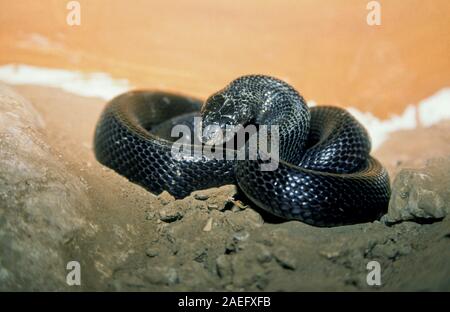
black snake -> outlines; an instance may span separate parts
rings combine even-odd
[[[211,96],[205,103],[193,98],[164,92],[150,91],[130,91],[115,98],[108,103],[97,125],[94,142],[95,154],[100,162],[150,191],[158,194],[165,190],[177,198],[183,198],[193,191],[232,183],[236,183],[246,196],[257,206],[279,217],[298,220],[317,226],[331,226],[371,221],[386,212],[390,194],[390,187],[388,174],[378,161],[369,155],[371,147],[370,140],[364,127],[345,110],[335,107],[313,107],[309,109],[301,95],[287,83],[269,76],[252,75],[238,78],[223,89]],[[259,155],[254,159],[236,160],[232,158],[218,159],[204,155],[197,157],[174,157],[172,153],[173,144],[178,138],[169,136],[172,125],[183,124],[193,130],[194,116],[202,116],[203,125],[219,125],[222,129],[226,125],[277,125],[279,130],[279,164],[276,170],[262,171],[260,167],[268,162]],[[203,140],[211,139],[211,132],[204,132]],[[215,152],[222,149],[221,145],[216,147]]]

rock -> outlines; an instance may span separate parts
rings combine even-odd
[[[208,252],[207,248],[202,248],[198,250],[197,250],[194,255],[194,261],[198,262],[199,263],[205,263],[208,257]]]
[[[274,253],[274,257],[278,264],[285,269],[291,270],[295,270],[297,266],[295,258],[286,250],[283,248],[278,248]]]
[[[392,194],[387,215],[383,216],[382,220],[387,223],[394,223],[409,220],[426,220],[441,219],[448,215],[450,211],[450,158],[448,159],[435,159],[428,162],[425,168],[419,169],[402,169],[395,179],[392,188]]]
[[[82,215],[90,206],[86,192],[87,188],[82,181],[67,170],[64,164],[46,142],[41,132],[44,126],[42,119],[30,103],[7,87],[0,85],[0,244],[0,290],[48,290],[67,289],[66,278],[66,264],[70,260],[63,249],[64,243],[72,240],[74,232],[81,229],[86,223]]]
[[[259,245],[260,252],[256,255],[257,260],[260,264],[267,263],[271,261],[273,257],[270,251],[263,245]]]
[[[209,210],[213,210],[217,209],[218,211],[219,206],[215,204],[208,204],[207,206]]]
[[[166,191],[163,191],[158,197],[158,199],[162,205],[166,205],[170,203],[171,202],[175,201],[175,199],[171,194]]]
[[[151,258],[155,257],[159,255],[159,252],[156,250],[152,248],[147,248],[146,253],[147,256]]]
[[[160,220],[164,222],[169,223],[174,222],[183,218],[183,214],[181,210],[177,207],[174,205],[168,205],[164,207],[159,211]]]
[[[194,198],[198,200],[207,200],[209,197],[209,195],[200,193],[196,193],[198,194],[194,194]]]
[[[261,227],[263,225],[264,221],[259,213],[252,209],[248,209],[244,210],[240,210],[234,213],[226,214],[227,221],[235,232],[241,231],[245,229],[253,229]],[[225,211],[228,212],[230,211]]]
[[[233,238],[236,242],[243,241],[247,240],[249,238],[250,234],[246,231],[239,231],[235,233],[234,232]]]
[[[167,280],[167,284],[169,285],[173,285],[179,283],[179,277],[177,272],[174,268],[170,268],[166,273],[165,276]]]
[[[235,185],[225,185],[220,187],[203,190],[195,192],[191,195],[195,200],[200,201],[205,201],[208,209],[212,210],[216,209],[220,211],[226,210],[228,206],[228,199],[236,194],[237,190]]]
[[[319,254],[327,259],[332,260],[338,258],[340,256],[340,252],[338,251],[320,251]]]
[[[213,218],[209,218],[204,227],[203,226],[203,231],[206,232],[207,232],[211,231],[213,222]]]

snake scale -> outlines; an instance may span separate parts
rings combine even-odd
[[[227,184],[236,183],[244,194],[258,207],[276,216],[289,220],[299,220],[315,226],[333,226],[373,221],[386,212],[390,195],[390,184],[387,172],[377,160],[370,156],[371,143],[367,131],[354,117],[345,110],[337,107],[324,106],[308,108],[302,96],[290,85],[273,77],[261,75],[242,76],[208,98],[204,104],[196,98],[158,91],[130,91],[116,97],[107,104],[97,124],[94,141],[95,153],[98,161],[153,193],[169,192],[176,198],[183,198],[193,191]],[[279,161],[276,170],[262,170],[262,165],[268,161],[259,156],[254,159],[237,160],[232,158],[218,159],[209,156],[177,158],[173,156],[172,147],[177,138],[171,137],[171,127],[182,123],[194,131],[193,120],[200,115],[204,130],[206,125],[215,125],[225,130],[225,125],[278,125]],[[211,138],[211,132],[206,131],[202,133],[202,143]],[[226,148],[219,144],[216,149]]]

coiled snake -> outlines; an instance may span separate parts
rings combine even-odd
[[[177,198],[183,198],[195,190],[235,183],[255,205],[279,217],[298,220],[317,226],[331,226],[371,221],[376,219],[387,210],[390,193],[389,175],[378,161],[369,155],[371,146],[369,137],[364,127],[345,110],[335,107],[314,107],[309,109],[301,95],[287,83],[272,77],[259,75],[239,77],[223,89],[211,96],[204,104],[197,99],[169,93],[152,91],[131,91],[118,96],[108,103],[97,125],[94,141],[95,153],[98,161],[157,195],[165,190]],[[279,161],[277,169],[263,171],[260,166],[268,161],[261,158],[240,160],[227,158],[219,159],[205,155],[198,157],[174,157],[172,151],[173,143],[179,138],[170,136],[170,127],[182,123],[194,131],[193,122],[195,116],[201,116],[204,128],[208,125],[217,125],[223,128],[227,125],[277,125],[279,136]],[[211,138],[211,132],[205,131],[202,135],[203,142]]]

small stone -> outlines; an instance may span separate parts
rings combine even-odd
[[[177,207],[172,206],[168,206],[163,208],[159,211],[160,220],[167,223],[175,222],[176,221],[182,219],[183,215],[183,213],[177,209]]]
[[[219,206],[215,204],[208,204],[207,206],[209,210],[212,210],[219,209]]]
[[[446,204],[450,199],[450,169],[450,159],[437,159],[429,161],[426,167],[421,169],[403,169],[396,177],[392,186],[392,195],[389,204],[388,213],[381,220],[387,224],[410,220],[436,220],[444,218],[450,211],[450,206]]]
[[[236,232],[233,236],[233,239],[236,241],[244,241],[248,239],[250,235],[247,231],[240,231]]]
[[[289,270],[295,270],[296,268],[296,263],[294,258],[292,258],[290,254],[284,249],[279,249],[274,256],[278,264],[282,267]]]
[[[318,253],[328,259],[335,259],[339,257],[340,256],[340,252],[338,251],[321,251]]]
[[[263,246],[261,246],[261,250],[259,254],[258,252],[257,259],[257,261],[262,264],[263,263],[267,263],[271,261],[273,257],[269,250]]]
[[[175,201],[175,199],[171,194],[166,191],[163,191],[158,197],[158,199],[162,205],[166,205],[170,203],[171,202]]]
[[[173,285],[179,283],[179,277],[177,271],[173,268],[171,268],[166,272],[166,276],[168,285]]]
[[[212,230],[212,228],[213,218],[209,218],[206,223],[203,229],[203,231],[208,232]]]
[[[148,248],[146,251],[146,255],[151,258],[155,257],[159,255],[158,251],[155,250],[151,248]]]
[[[199,193],[201,194],[195,194],[194,197],[195,199],[200,200],[207,200],[209,197],[209,195],[203,194]]]
[[[201,263],[207,262],[206,261],[208,257],[207,249],[206,248],[202,248],[195,253],[194,257],[194,261]]]

